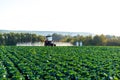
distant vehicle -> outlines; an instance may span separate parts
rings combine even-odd
[[[46,39],[44,45],[47,46],[56,46],[56,43],[55,45],[52,39],[52,36],[46,36]]]

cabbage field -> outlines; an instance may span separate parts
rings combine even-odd
[[[1,46],[0,49],[0,80],[120,80],[120,47],[108,47],[104,46],[98,47],[95,46],[91,47],[92,46],[86,47],[88,46],[78,47],[74,46],[70,47],[42,47],[34,46],[36,47],[28,46]]]

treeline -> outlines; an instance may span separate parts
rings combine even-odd
[[[120,35],[118,38],[118,36],[104,35],[103,34],[99,35],[91,36],[92,35],[88,36],[83,36],[79,35],[75,36],[67,36],[69,35],[65,36],[58,34],[55,33],[51,36],[53,36],[53,40],[58,41],[66,42],[70,42],[74,44],[74,46],[76,42],[78,42],[82,41],[84,46],[120,46]]]
[[[35,42],[44,41],[44,36],[34,34],[26,33],[2,33],[4,34],[0,33],[0,45],[16,45],[18,43],[23,43],[30,42],[34,43]]]
[[[104,35],[103,34],[99,35],[91,36],[92,35],[87,36],[83,36],[79,35],[76,36],[64,35],[54,33],[53,35],[52,33],[53,40],[59,42],[69,42],[75,45],[77,41],[78,42],[82,41],[84,46],[120,46],[120,36],[118,37],[119,36]],[[44,42],[45,38],[45,36],[33,34],[27,33],[0,33],[0,45],[16,45],[18,43],[23,43],[32,42],[30,43],[39,42]]]

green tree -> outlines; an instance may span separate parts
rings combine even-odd
[[[0,32],[0,45],[4,45],[5,44],[4,39],[3,33],[2,35]]]
[[[92,45],[93,40],[92,36],[86,36],[84,41],[84,45],[88,46]]]
[[[93,42],[93,45],[99,46],[103,46],[106,45],[107,41],[106,37],[102,34],[103,35],[97,36],[99,35],[94,36],[93,40],[92,44]]]
[[[100,36],[101,41],[101,45],[104,46],[107,44],[107,40],[106,35],[105,37],[102,33]]]
[[[52,33],[53,40],[56,41],[61,41],[64,37],[64,36],[60,34],[54,33],[53,35]]]
[[[17,41],[17,39],[14,33],[7,33],[6,36],[6,45],[16,45]]]
[[[45,41],[45,37],[40,35],[38,35],[37,40],[37,42],[41,41],[41,42]]]

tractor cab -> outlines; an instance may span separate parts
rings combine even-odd
[[[55,46],[57,45],[53,43],[52,36],[46,36],[46,39],[44,45],[47,46]]]

